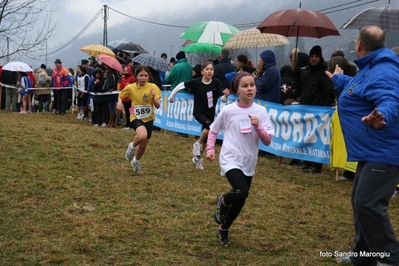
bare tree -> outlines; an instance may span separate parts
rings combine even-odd
[[[57,29],[57,24],[52,23],[51,18],[52,9],[51,11],[48,6],[50,0],[0,0],[0,61],[8,61],[13,60],[21,56],[25,56],[32,59],[37,59],[45,55],[46,42],[48,38],[52,37],[53,32]]]

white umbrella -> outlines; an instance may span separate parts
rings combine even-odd
[[[33,72],[33,70],[28,64],[21,62],[16,61],[14,62],[10,62],[3,66],[3,70],[13,71],[16,72],[16,71],[21,72]]]

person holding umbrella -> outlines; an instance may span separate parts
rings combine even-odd
[[[95,57],[94,56],[90,56],[88,59],[89,61],[89,65],[90,75],[93,76],[94,72],[94,71],[98,66],[99,68],[99,65]]]
[[[355,46],[355,52],[358,59],[353,61],[359,68],[358,74],[354,77],[343,75],[343,70],[336,65],[334,73],[325,72],[335,85],[335,89],[341,93],[338,102],[339,117],[345,141],[349,161],[358,162],[351,195],[355,232],[354,238],[355,245],[349,257],[337,258],[337,262],[347,262],[356,265],[399,265],[399,244],[388,215],[388,207],[396,186],[399,181],[399,76],[399,58],[389,49],[385,47],[385,32],[377,26],[366,26],[359,31]],[[379,256],[361,256],[361,252],[369,254],[382,254]]]
[[[18,111],[17,104],[18,95],[16,87],[17,87],[18,74],[19,73],[15,71],[5,70],[3,69],[2,73],[1,82],[3,83],[3,87],[5,90],[5,109],[8,111],[12,111],[16,112]]]
[[[104,92],[108,92],[110,87],[113,87],[113,84],[110,84],[110,81],[114,81],[109,79],[108,79],[106,84],[105,81],[105,77],[101,68],[96,68],[93,73],[94,81],[92,84],[92,88],[90,88],[90,92],[96,93],[93,98],[94,108],[96,117],[92,119],[98,122],[93,126],[97,126],[106,127],[107,125],[108,117],[108,100],[107,95],[103,95]]]
[[[106,85],[105,91],[108,92],[108,95],[102,97],[108,102],[108,109],[109,117],[108,122],[108,127],[113,128],[115,127],[116,119],[116,105],[118,97],[116,93],[112,92],[117,90],[118,83],[120,83],[120,74],[118,74],[123,72],[123,68],[119,61],[113,57],[108,55],[98,54],[97,59],[101,61],[105,66],[104,78],[104,82]]]
[[[116,126],[116,107],[118,99],[118,94],[112,92],[117,90],[117,86],[119,77],[119,73],[110,67],[106,65],[106,70],[104,73],[105,80],[103,82],[108,83],[108,92],[112,93],[108,95],[106,95],[108,104],[108,112],[109,116],[108,123],[107,127],[111,128],[115,128]]]
[[[325,72],[327,69],[322,54],[322,49],[318,44],[312,47],[309,53],[308,71],[304,73],[303,80],[301,98],[301,104],[317,106],[333,106],[336,97],[332,83],[325,74]],[[301,167],[304,173],[321,173],[322,169],[322,164],[320,163],[305,161]]]

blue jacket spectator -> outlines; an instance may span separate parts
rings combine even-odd
[[[263,64],[261,72],[259,74],[258,78],[255,79],[257,91],[256,98],[259,99],[271,102],[280,103],[280,89],[281,79],[280,72],[277,66],[274,52],[270,50],[264,50],[260,55],[260,60],[259,64]]]
[[[354,77],[342,75],[334,75],[333,80],[336,86],[336,90],[341,93],[338,101],[340,120],[342,129],[347,145],[348,161],[363,161],[379,163],[388,163],[392,165],[399,166],[399,143],[398,139],[399,125],[398,121],[399,113],[399,97],[396,89],[399,82],[397,72],[399,67],[399,63],[398,59],[394,57],[388,48],[381,48],[361,58],[354,60],[354,62],[359,68],[358,74]],[[361,117],[366,116],[378,103],[378,111],[384,114],[387,125],[383,130],[378,130],[368,129],[362,121]],[[359,127],[366,129],[354,131],[350,129]],[[360,99],[365,100],[360,104]]]

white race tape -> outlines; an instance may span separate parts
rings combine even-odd
[[[119,91],[101,92],[95,92],[97,93],[91,92],[86,91],[84,90],[76,88],[78,87],[72,86],[74,87],[50,87],[30,88],[26,89],[29,90],[42,90],[46,89],[46,90],[50,89],[54,90],[67,89],[72,89],[76,90],[93,95],[107,95],[118,94],[121,92]],[[18,89],[16,86],[0,83],[1,86],[4,87],[9,88]]]

